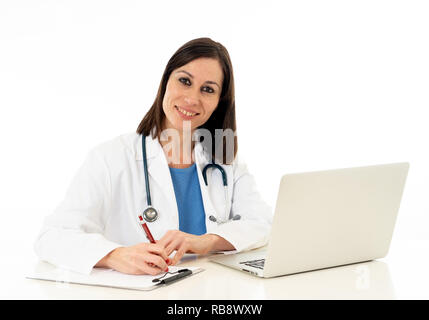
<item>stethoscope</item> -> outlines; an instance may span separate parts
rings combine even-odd
[[[143,213],[143,217],[146,222],[152,222],[156,221],[159,216],[158,212],[152,205],[151,199],[149,182],[147,165],[146,144],[146,137],[142,135],[143,166],[144,172],[146,192],[147,206]],[[228,197],[228,189],[227,176],[225,170],[219,165],[214,163],[213,159],[211,164],[207,164],[203,169],[202,173],[204,180],[206,186],[208,186],[207,177],[207,170],[210,168],[217,169],[221,172],[224,189],[225,205],[225,218],[227,215],[229,219],[219,219],[212,215],[209,216],[209,220],[215,222],[219,224],[227,222],[229,220],[238,220],[242,217],[239,215],[232,215],[231,210],[228,216],[227,213],[228,207],[227,203]]]

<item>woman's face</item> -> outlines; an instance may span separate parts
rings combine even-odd
[[[217,59],[207,58],[198,58],[181,67],[174,70],[171,74],[167,83],[166,90],[163,101],[163,110],[166,116],[163,125],[163,129],[173,128],[182,133],[184,121],[189,121],[191,126],[191,131],[202,125],[208,120],[218,104],[222,88],[223,74],[220,64]]]

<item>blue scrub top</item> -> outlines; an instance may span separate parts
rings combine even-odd
[[[196,235],[201,235],[206,233],[205,214],[196,166],[195,162],[193,165],[187,168],[169,168],[172,179],[174,189],[179,213],[179,230],[188,233]]]

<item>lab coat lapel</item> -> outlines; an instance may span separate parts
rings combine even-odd
[[[220,172],[209,169],[207,172],[207,179],[208,185],[205,184],[202,172],[207,164],[211,163],[211,159],[208,158],[207,154],[203,152],[202,145],[197,143],[195,147],[195,159],[198,169],[198,174],[205,213],[207,218],[212,215],[218,219],[226,219],[229,217],[225,217],[225,208],[224,191],[221,177],[214,178],[215,175],[220,175]],[[230,209],[232,184],[230,180],[232,177],[231,170],[231,166],[223,166],[226,172],[228,181],[228,190],[227,211],[228,213]],[[213,204],[213,195],[221,195],[217,200],[218,207]],[[207,226],[207,232],[209,232],[211,223],[206,218]]]

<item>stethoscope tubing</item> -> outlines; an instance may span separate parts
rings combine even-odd
[[[143,164],[144,170],[145,182],[147,198],[147,206],[151,206],[151,199],[148,174],[147,164],[146,145],[146,138],[143,134],[142,136]]]

